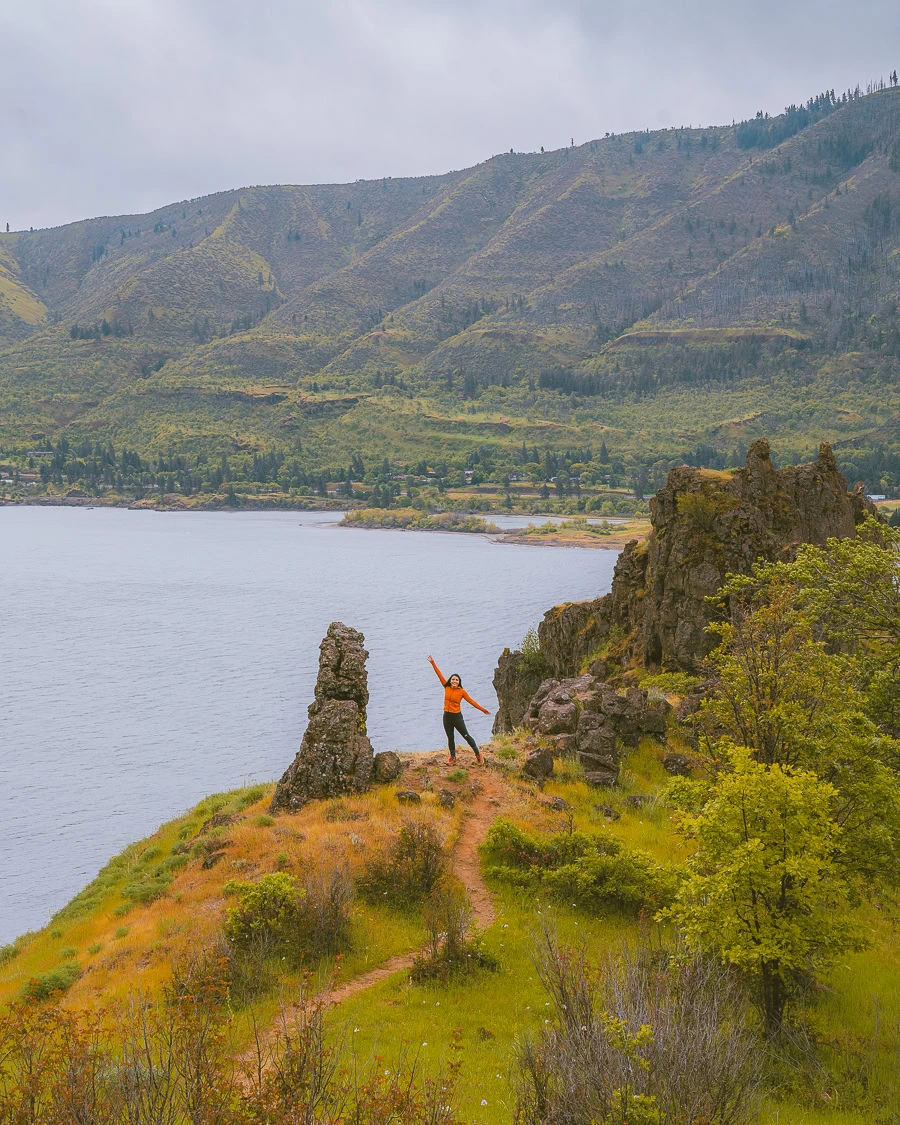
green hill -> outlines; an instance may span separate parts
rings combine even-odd
[[[279,450],[311,471],[347,464],[353,454],[411,462],[424,458],[463,468],[480,449],[506,473],[523,441],[542,450],[609,447],[633,466],[686,458],[724,465],[764,432],[783,458],[802,458],[819,438],[836,443],[846,471],[880,492],[900,485],[897,376],[900,371],[900,90],[891,87],[865,95],[821,96],[774,119],[756,118],[734,126],[623,134],[548,153],[498,155],[473,168],[438,176],[337,185],[254,187],[177,203],[148,215],[91,219],[60,228],[0,235],[0,447],[13,458],[48,440],[111,442],[151,457]]]

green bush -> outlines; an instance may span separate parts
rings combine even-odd
[[[444,981],[466,975],[478,969],[499,970],[499,961],[483,947],[480,936],[471,934],[473,918],[471,903],[465,887],[456,877],[444,874],[435,884],[425,902],[424,919],[429,938],[426,950],[415,959],[410,978],[417,983],[429,981]]]
[[[150,870],[125,885],[121,892],[124,899],[135,904],[149,904],[163,895],[169,888],[175,871],[185,866],[190,858],[183,853],[168,856]],[[160,853],[158,849],[153,849],[142,858],[157,858]]]
[[[719,516],[724,514],[736,507],[738,502],[735,497],[718,489],[703,488],[699,491],[684,493],[678,496],[677,503],[678,514],[687,521],[689,525],[695,532],[708,533],[712,531]]]
[[[550,669],[546,657],[541,648],[537,629],[532,626],[526,633],[522,640],[520,648],[523,658],[523,663],[527,671],[545,678],[549,675]]]
[[[80,975],[81,971],[77,962],[70,960],[54,969],[44,973],[36,974],[25,986],[22,993],[23,997],[32,1000],[43,1000],[55,993],[64,993],[73,985]]]
[[[471,533],[492,533],[500,530],[496,525],[479,517],[455,512],[441,512],[429,514],[414,508],[392,509],[373,508],[371,509],[354,509],[347,512],[342,521],[343,526],[350,526],[376,528],[392,528],[453,531]]]
[[[358,878],[357,885],[362,897],[375,904],[384,904],[404,909],[418,904],[427,896],[446,869],[446,858],[440,833],[435,826],[425,821],[410,820],[402,825],[397,835],[382,851],[371,858]]]
[[[350,944],[352,885],[346,873],[340,870],[312,874],[301,888],[293,876],[285,872],[268,873],[255,882],[228,882],[223,891],[237,900],[227,913],[224,930],[229,945],[235,952],[265,957],[279,955],[296,964],[345,950]]]
[[[246,948],[262,937],[274,944],[289,944],[293,931],[296,927],[301,895],[294,877],[285,873],[271,873],[263,876],[255,883],[231,881],[224,886],[224,894],[237,897],[237,903],[228,910],[225,925],[225,937],[235,948]]]
[[[677,883],[676,873],[644,853],[626,848],[612,836],[606,833],[564,832],[552,835],[527,833],[501,817],[490,829],[482,853],[488,863],[487,874],[525,890],[540,891],[591,912],[598,912],[611,907],[635,911],[645,908],[659,908],[672,901]]]
[[[640,682],[640,687],[646,690],[655,689],[665,694],[672,693],[683,695],[691,693],[699,684],[703,682],[702,678],[682,672],[663,672],[643,677]]]
[[[11,943],[0,947],[0,966],[2,966],[18,955],[30,942],[36,936],[34,932],[29,932],[18,937]]]
[[[255,823],[257,827],[271,827],[274,823],[274,818],[266,814],[262,814],[257,816],[254,823]]]

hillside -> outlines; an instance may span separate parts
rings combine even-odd
[[[686,459],[720,468],[765,432],[780,458],[801,459],[820,437],[836,445],[843,470],[880,492],[900,486],[897,378],[900,367],[900,89],[822,96],[779,117],[721,127],[624,134],[549,153],[498,155],[473,168],[438,176],[337,185],[253,187],[173,204],[151,214],[92,219],[60,228],[0,235],[0,448],[12,461],[63,436],[73,445],[110,442],[150,458],[279,451],[310,472],[342,473],[355,453],[367,463],[435,461],[453,470],[482,461],[501,476],[515,464],[523,442],[541,452],[610,447],[629,469]]]
[[[350,948],[344,953],[328,1022],[336,1041],[351,1040],[358,1066],[367,1073],[374,1058],[380,1073],[394,1070],[404,1049],[419,1062],[420,1074],[435,1076],[453,1057],[454,1034],[461,1045],[462,1074],[457,1081],[452,1103],[466,1125],[507,1125],[515,1104],[515,1045],[525,1034],[538,1035],[553,1008],[531,962],[542,909],[568,941],[587,940],[594,957],[636,939],[642,929],[632,906],[601,909],[526,894],[488,873],[488,894],[472,851],[499,817],[536,833],[598,832],[665,864],[681,861],[686,853],[673,828],[673,812],[664,795],[669,780],[661,763],[665,750],[650,738],[624,760],[620,788],[598,794],[573,760],[557,767],[557,776],[541,786],[519,776],[525,749],[515,738],[495,741],[488,771],[449,771],[441,753],[414,756],[397,786],[422,792],[422,804],[412,818],[437,825],[450,848],[451,864],[471,893],[484,934],[483,946],[499,962],[499,971],[480,970],[472,979],[411,983],[409,969],[428,936],[420,913],[355,903]],[[221,919],[231,900],[222,890],[231,879],[256,879],[268,872],[306,873],[326,856],[359,875],[369,854],[410,818],[390,786],[365,796],[321,802],[273,822],[265,814],[271,786],[213,796],[112,860],[93,883],[44,929],[17,942],[18,952],[0,966],[0,1005],[16,998],[31,978],[74,966],[62,1006],[72,1012],[115,1009],[139,988],[147,998],[159,998],[167,986],[216,952]],[[896,1026],[874,1037],[880,1010],[892,1010],[900,991],[895,924],[872,906],[865,911],[873,942],[866,951],[841,958],[810,1005],[808,1030],[819,1042],[816,1066],[799,1067],[790,1085],[764,1099],[761,1122],[845,1125],[877,1120],[897,1098]],[[263,1052],[277,1050],[280,991],[287,997],[287,1027],[296,1016],[289,1004],[301,985],[302,973],[292,969],[247,1001],[234,989],[224,1036],[223,1090],[247,1090],[238,1072],[254,1065],[252,1019],[263,1037]],[[456,809],[440,810],[438,789],[454,793]],[[165,886],[152,886],[156,871],[169,868]],[[686,748],[674,732],[672,747]]]

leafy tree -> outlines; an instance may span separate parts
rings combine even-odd
[[[766,1031],[770,1036],[779,1032],[789,997],[805,974],[816,971],[835,955],[862,946],[850,915],[851,897],[839,858],[843,833],[833,814],[840,797],[835,788],[809,771],[758,762],[746,748],[733,750],[730,772],[720,777],[712,796],[698,814],[682,816],[682,830],[698,844],[675,904],[662,914],[678,923],[690,948],[714,953],[755,979]]]
[[[847,733],[845,718],[848,708],[861,707],[861,700],[847,683],[851,678],[847,662],[826,652],[824,644],[813,639],[811,622],[797,609],[794,586],[778,577],[746,600],[731,599],[731,620],[713,623],[709,628],[721,641],[709,658],[715,673],[715,689],[704,701],[701,711],[702,724],[714,754],[717,739],[724,735],[730,742],[751,748],[759,762],[814,768],[842,746]],[[737,594],[737,582],[724,586],[723,593]]]
[[[823,549],[807,543],[799,548],[794,562],[759,564],[750,576],[731,578],[723,591],[732,605],[764,601],[775,583],[783,583],[792,593],[796,607],[811,624],[814,635],[825,643],[829,653],[842,653],[854,659],[844,670],[853,672],[867,713],[887,734],[900,737],[900,532],[869,518],[857,530],[856,537],[829,539]]]
[[[857,664],[852,655],[829,651],[825,643],[814,638],[812,620],[798,602],[798,588],[778,569],[763,583],[734,577],[722,589],[730,600],[731,620],[710,626],[722,641],[709,658],[715,674],[714,686],[700,708],[699,722],[713,771],[729,771],[734,746],[745,747],[759,764],[812,771],[835,788],[839,796],[834,807],[835,820],[845,833],[843,856],[848,878],[897,883],[900,866],[900,788],[896,768],[900,749],[895,740],[885,736],[865,713],[866,697],[857,686]]]

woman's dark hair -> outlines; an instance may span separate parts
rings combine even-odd
[[[450,675],[445,683],[445,687],[450,687],[450,681],[454,678],[458,679],[460,689],[463,685],[461,679],[458,674],[455,673]]]

